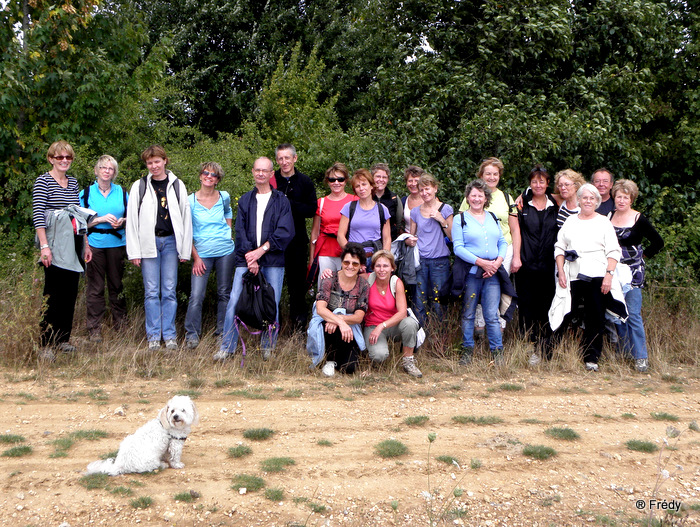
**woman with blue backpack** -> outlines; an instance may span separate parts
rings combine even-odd
[[[98,216],[89,224],[87,241],[92,251],[92,260],[86,265],[86,321],[90,342],[102,342],[102,327],[106,306],[104,292],[107,286],[113,328],[117,331],[126,324],[127,309],[125,300],[122,295],[123,287],[122,281],[124,272],[126,255],[126,243],[125,226],[128,196],[127,191],[121,186],[114,183],[118,173],[118,163],[112,156],[104,155],[98,159],[94,169],[97,181],[80,192],[79,198],[81,206],[95,211]]]

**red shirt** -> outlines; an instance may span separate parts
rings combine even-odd
[[[370,287],[369,291],[368,310],[364,320],[365,326],[377,326],[389,319],[398,312],[395,298],[392,293],[390,285],[388,284],[384,295],[381,294],[377,286],[376,280]]]
[[[318,199],[316,215],[320,216],[320,233],[316,243],[317,251],[320,246],[319,256],[340,257],[342,251],[335,237],[324,235],[324,233],[329,233],[337,236],[340,218],[341,216],[340,211],[346,203],[359,200],[357,196],[348,193],[343,199],[336,201],[331,200],[327,197]]]

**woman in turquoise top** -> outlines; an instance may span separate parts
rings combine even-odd
[[[202,306],[207,286],[209,274],[216,268],[218,301],[216,335],[221,335],[232,286],[232,279],[235,263],[234,242],[232,238],[232,213],[229,194],[216,188],[224,174],[219,163],[210,162],[202,164],[199,177],[201,184],[200,189],[188,197],[192,216],[193,234],[191,292],[185,322],[186,338],[187,346],[191,349],[198,347],[201,334]]]

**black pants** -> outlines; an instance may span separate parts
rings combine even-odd
[[[584,362],[598,363],[602,350],[605,327],[605,311],[604,296],[601,291],[602,282],[603,278],[594,278],[590,281],[576,280],[570,282],[572,302],[572,311],[567,316],[561,326],[556,332],[559,337],[576,318],[584,323],[583,337],[581,344]]]
[[[514,275],[518,301],[519,322],[522,335],[529,335],[530,342],[534,344],[535,352],[540,354],[544,359],[550,359],[552,354],[551,337],[552,333],[548,314],[556,288],[554,270],[553,266],[552,269],[541,271],[534,271],[522,268]]]
[[[326,361],[335,361],[340,372],[348,374],[353,374],[358,366],[359,348],[355,340],[348,342],[343,341],[340,330],[336,328],[336,331],[330,334],[324,332],[326,350]],[[326,323],[324,322],[324,331]]]
[[[287,284],[289,299],[289,306],[290,320],[295,327],[293,329],[304,329],[307,323],[309,310],[306,298],[308,289],[306,281],[307,265],[309,251],[308,242],[296,240],[293,240],[287,248],[285,252],[285,279]]]
[[[69,341],[71,334],[75,307],[78,291],[79,281],[81,273],[64,269],[52,265],[44,269],[45,276],[44,293],[46,300],[46,309],[40,322],[41,336],[41,346],[54,345]]]
[[[86,295],[87,329],[92,330],[100,329],[106,308],[104,293],[106,283],[108,291],[109,301],[114,327],[120,329],[126,322],[126,302],[122,296],[123,286],[122,282],[124,271],[126,252],[124,247],[115,247],[113,248],[92,248],[92,260],[87,264],[86,273],[87,282]]]

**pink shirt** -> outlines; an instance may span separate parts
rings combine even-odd
[[[324,233],[330,233],[337,236],[340,218],[341,216],[340,212],[344,205],[348,203],[360,199],[356,196],[348,193],[343,199],[336,201],[331,200],[327,198],[319,198],[316,213],[320,218],[320,232],[319,237],[316,243],[317,248],[321,246],[319,256],[340,257],[342,251],[335,237],[324,235]],[[323,208],[320,207],[323,202]]]
[[[398,312],[396,305],[396,301],[392,293],[389,283],[384,295],[381,294],[377,286],[376,280],[370,287],[369,291],[368,310],[364,320],[365,326],[377,326],[389,319]]]

